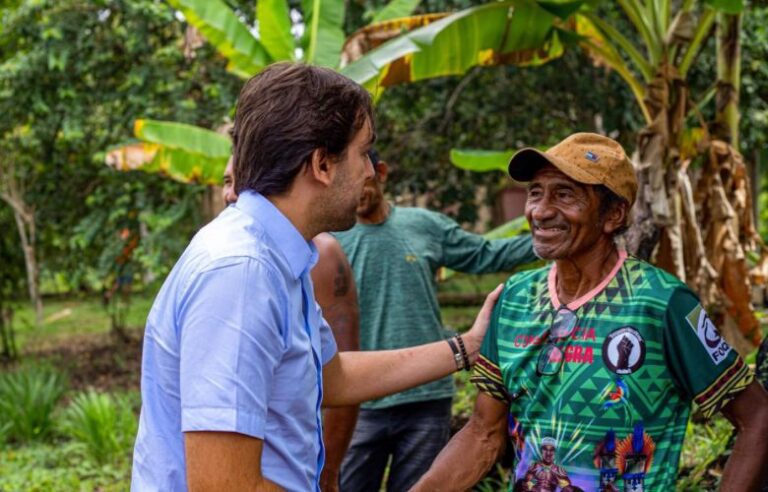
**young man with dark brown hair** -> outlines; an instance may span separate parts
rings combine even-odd
[[[325,231],[340,230],[352,226],[363,183],[373,172],[367,153],[375,138],[370,97],[359,85],[328,69],[295,64],[275,64],[248,81],[240,94],[233,134],[237,201],[197,234],[167,278],[152,307],[145,330],[142,372],[142,409],[134,454],[132,489],[138,491],[319,490],[319,478],[324,460],[320,406],[347,406],[440,378],[475,361],[499,288],[489,296],[472,329],[461,339],[396,351],[337,353],[335,341],[315,302],[310,272],[318,257],[312,238]],[[459,359],[454,349],[458,340],[463,342]]]

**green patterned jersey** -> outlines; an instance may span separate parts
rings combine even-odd
[[[592,292],[566,305],[577,318],[562,338],[551,338],[554,316],[561,307],[556,291],[556,265],[511,276],[497,304],[472,379],[481,390],[509,405],[508,433],[516,456],[513,490],[551,491],[674,490],[679,459],[692,401],[707,417],[715,413],[750,383],[753,376],[735,351],[722,339],[690,289],[668,273],[622,253],[612,272]]]

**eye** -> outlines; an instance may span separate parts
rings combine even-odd
[[[558,189],[555,194],[558,199],[563,200],[567,200],[572,199],[574,195],[573,190],[567,189]]]
[[[528,200],[536,199],[540,197],[542,194],[542,192],[540,188],[531,188],[533,189],[528,189],[527,196]]]

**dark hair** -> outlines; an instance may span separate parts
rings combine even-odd
[[[627,200],[619,196],[604,185],[595,185],[595,188],[600,200],[598,211],[601,220],[614,207],[622,203],[627,204],[627,214],[630,212]],[[623,225],[613,232],[613,237],[619,236],[628,230],[627,220]]]
[[[341,157],[351,141],[368,119],[373,127],[373,113],[370,95],[358,84],[330,69],[294,63],[278,63],[270,66],[246,82],[238,98],[233,133],[233,150],[236,193],[250,189],[267,196],[279,194],[287,190],[298,172],[306,165],[314,149],[324,149],[328,155]]]

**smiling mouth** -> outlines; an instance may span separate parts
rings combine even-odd
[[[565,226],[558,225],[545,227],[534,225],[533,230],[534,236],[537,236],[546,238],[546,237],[558,235],[567,231],[569,229]]]

